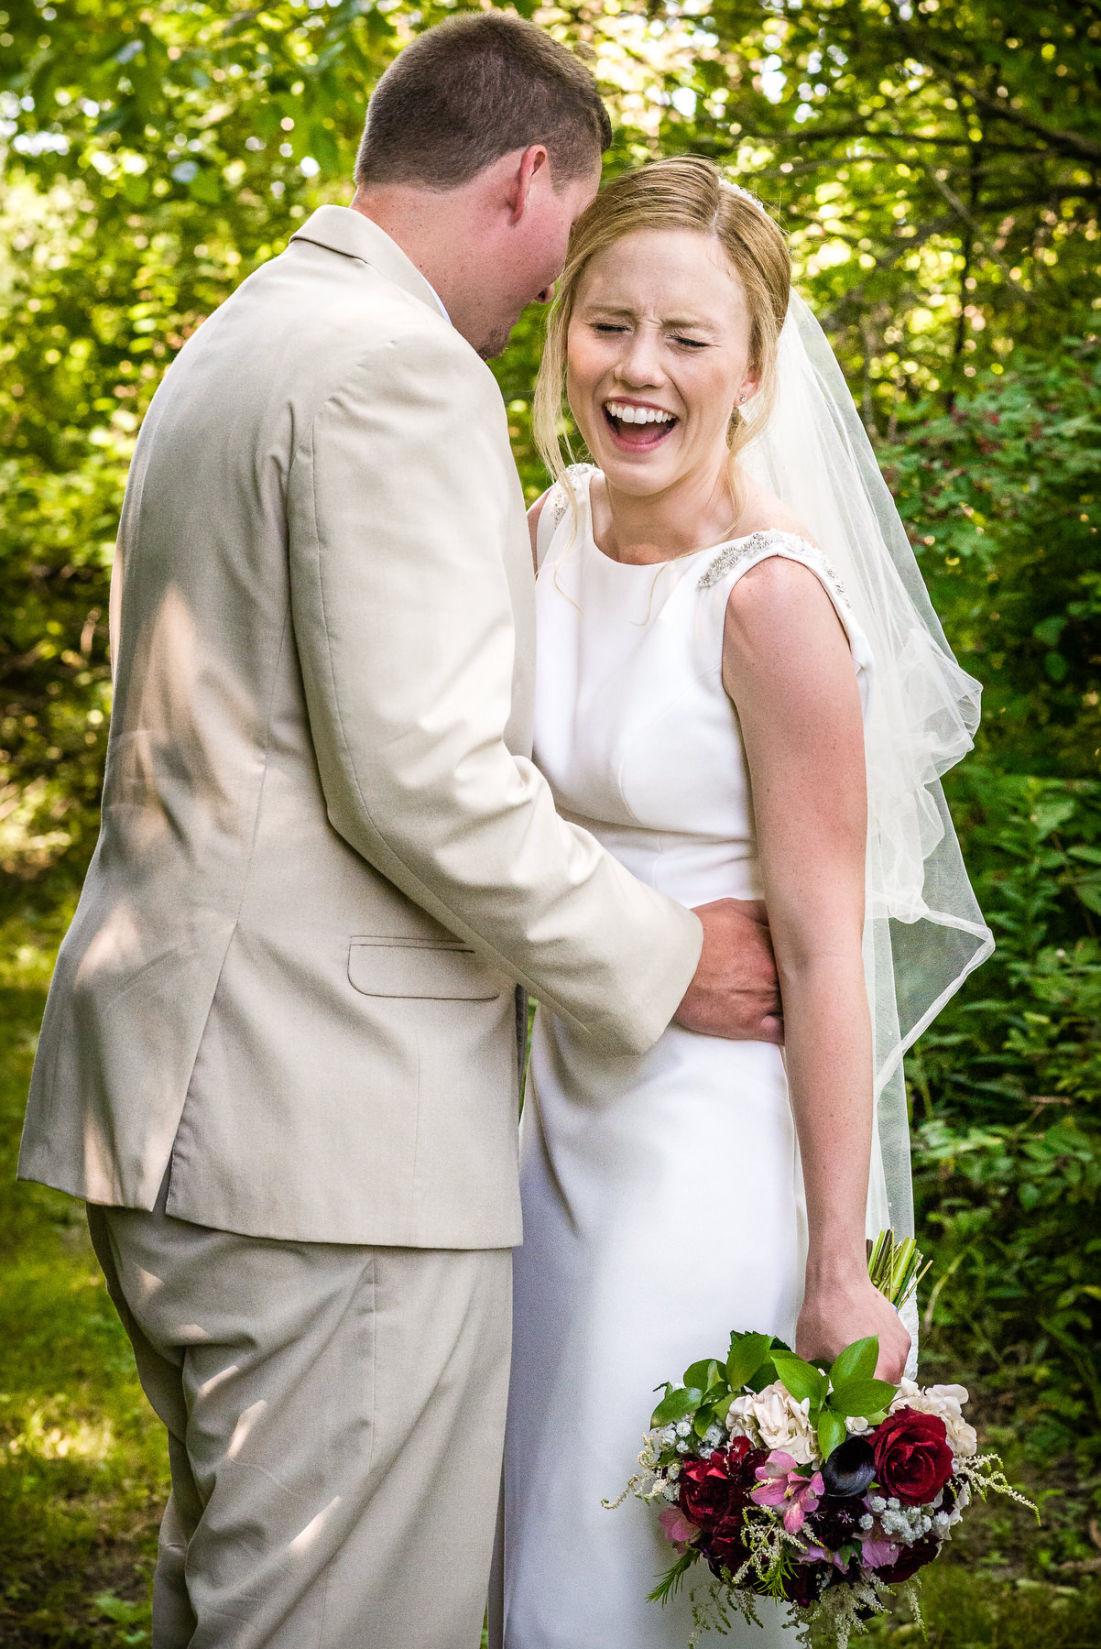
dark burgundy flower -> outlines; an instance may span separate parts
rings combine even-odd
[[[883,1494],[908,1505],[927,1504],[945,1485],[953,1473],[953,1454],[947,1442],[945,1422],[938,1416],[903,1408],[894,1413],[876,1427],[870,1438],[874,1456],[877,1478]]]
[[[715,1576],[721,1578],[721,1570],[725,1568],[734,1573],[741,1567],[750,1553],[744,1539],[743,1517],[740,1512],[721,1521],[697,1542]]]
[[[866,1513],[863,1502],[855,1498],[826,1495],[821,1498],[817,1509],[809,1519],[805,1531],[813,1541],[830,1551],[837,1551],[842,1545],[860,1540],[859,1518]]]
[[[864,1436],[854,1436],[848,1438],[834,1449],[821,1468],[827,1494],[837,1497],[861,1496],[875,1477],[876,1467],[872,1446]]]
[[[814,1603],[828,1586],[833,1583],[836,1572],[826,1565],[819,1562],[808,1564],[798,1564],[784,1583],[784,1595],[789,1601],[804,1606]]]
[[[733,1438],[729,1448],[716,1450],[708,1459],[689,1457],[684,1461],[680,1478],[679,1506],[684,1515],[704,1530],[713,1528],[721,1522],[736,1517],[739,1523],[751,1488],[756,1487],[755,1470],[767,1457],[765,1451],[753,1449],[746,1438]]]
[[[921,1568],[930,1562],[938,1555],[942,1543],[935,1537],[930,1535],[908,1546],[902,1547],[898,1559],[890,1567],[878,1569],[876,1573],[879,1579],[889,1584],[895,1584],[907,1580]]]

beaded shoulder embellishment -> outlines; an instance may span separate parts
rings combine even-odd
[[[729,572],[759,553],[769,543],[780,541],[792,552],[791,558],[818,567],[838,594],[844,598],[846,588],[817,548],[798,535],[778,529],[757,530],[744,539],[732,542],[720,550],[704,571],[698,582],[698,589],[702,591],[712,587]]]
[[[569,497],[565,486],[562,481],[557,481],[548,495],[547,506],[551,511],[552,530],[556,531],[569,507]],[[565,474],[570,478],[576,479],[593,470],[595,466],[588,464],[570,465]]]
[[[561,482],[556,482],[548,498],[548,506],[551,514],[552,530],[557,530],[568,508],[568,501],[565,489]]]

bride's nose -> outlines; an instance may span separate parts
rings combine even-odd
[[[660,361],[660,346],[658,338],[646,328],[638,327],[633,333],[623,334],[623,347],[617,366],[617,374],[624,384],[634,387],[653,386],[663,381],[663,372]]]

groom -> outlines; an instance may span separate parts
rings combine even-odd
[[[533,25],[489,11],[428,30],[394,62],[371,99],[352,210],[325,205],[203,325],[172,365],[142,427],[124,503],[112,614],[117,681],[100,840],[49,998],[27,1119],[20,1172],[87,1199],[92,1236],[149,1397],[168,1430],[173,1477],[155,1581],[155,1649],[474,1649],[482,1614],[498,1483],[509,1343],[510,1246],[521,1239],[516,1180],[517,981],[611,1052],[645,1050],[671,1019],[713,1035],[775,1037],[774,986],[764,929],[733,901],[690,913],[635,881],[585,833],[560,819],[529,757],[534,653],[532,578],[523,507],[500,396],[482,357],[502,349],[523,306],[550,295],[573,219],[595,192],[608,121],[586,69]]]

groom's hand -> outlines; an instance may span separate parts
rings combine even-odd
[[[783,1023],[778,981],[764,903],[723,898],[694,909],[704,928],[703,946],[697,970],[674,1018],[677,1023],[696,1032],[731,1039],[783,1043]]]

